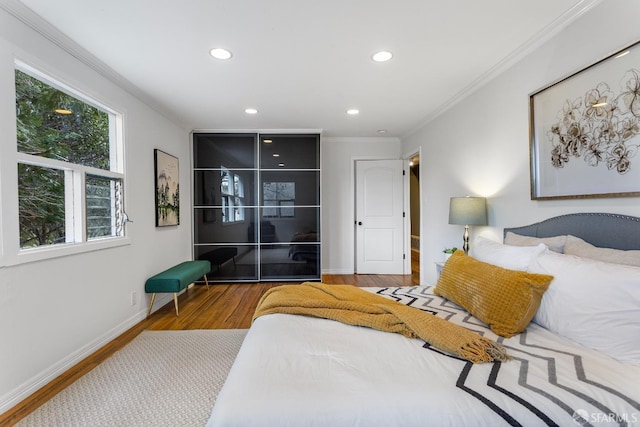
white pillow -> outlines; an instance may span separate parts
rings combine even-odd
[[[532,257],[547,250],[547,248],[543,243],[536,246],[521,246],[523,247],[504,245],[481,236],[477,236],[474,245],[470,247],[470,251],[469,255],[478,260],[504,268],[508,269],[525,271],[528,267]]]
[[[563,253],[565,243],[567,236],[564,235],[542,238],[521,235],[508,231],[505,236],[504,240],[504,244],[518,246],[535,246],[541,243],[547,245],[550,250],[559,253]]]
[[[623,250],[597,247],[577,237],[568,234],[564,252],[564,253],[597,260],[618,264],[622,264],[636,266],[640,266],[640,250]]]
[[[553,275],[554,278],[542,299],[541,304],[533,321],[552,331],[587,347],[595,349],[624,362],[640,365],[640,268],[603,262],[575,256],[547,252],[533,258],[528,272]]]

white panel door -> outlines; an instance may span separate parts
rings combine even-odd
[[[403,160],[378,160],[366,161],[356,161],[356,273],[361,274],[404,274],[404,268],[403,254],[404,250],[404,215]]]

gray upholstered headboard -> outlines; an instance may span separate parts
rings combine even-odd
[[[631,216],[606,213],[575,213],[554,217],[540,222],[525,226],[504,229],[504,236],[509,231],[522,235],[536,237],[548,237],[571,234],[599,247],[603,247],[627,250],[640,250],[640,218]]]

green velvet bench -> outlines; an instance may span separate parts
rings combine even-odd
[[[196,280],[203,277],[208,289],[209,286],[206,274],[211,270],[211,265],[209,261],[203,260],[187,261],[181,263],[151,277],[145,282],[145,292],[152,294],[148,309],[147,317],[150,316],[156,293],[173,293],[176,315],[178,317],[178,293],[184,289]]]

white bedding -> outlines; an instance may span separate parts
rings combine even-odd
[[[619,362],[612,358],[563,339],[532,323],[524,333],[509,339],[500,338],[459,307],[431,293],[432,287],[368,288],[369,290],[441,316],[503,343],[514,359],[506,363],[475,364],[441,353],[420,341],[395,334],[342,324],[335,321],[283,314],[273,314],[258,318],[249,331],[225,384],[218,397],[207,425],[217,427],[238,426],[413,426],[592,425],[597,426],[640,425],[640,367]]]

